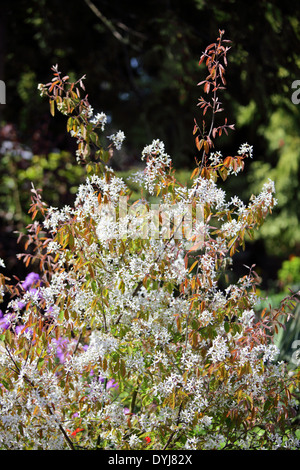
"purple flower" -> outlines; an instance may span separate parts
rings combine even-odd
[[[26,305],[27,304],[21,301],[23,300],[19,301],[18,301],[17,305],[20,310],[24,308]],[[28,292],[33,295],[34,294],[38,291],[37,290],[36,288],[27,288],[27,292]],[[41,293],[39,291],[38,293],[38,298],[41,299],[42,297]],[[23,285],[24,287],[24,284]]]
[[[23,329],[23,326],[22,325],[18,325],[17,327],[16,325],[15,332],[18,336],[19,335]]]
[[[9,317],[9,315],[7,316],[6,317],[0,309],[0,328],[4,329],[5,330],[9,328],[11,324]]]
[[[108,390],[112,388],[117,388],[119,387],[118,383],[116,383],[114,379],[109,379],[106,383],[106,390]],[[102,383],[104,383],[106,379],[102,377],[100,377],[99,380]]]
[[[69,342],[68,339],[64,338],[60,338],[57,340],[53,340],[56,342],[57,348],[56,353],[58,358],[61,363],[64,363],[66,359],[67,353],[67,347]]]
[[[72,353],[70,346],[73,342],[68,340],[70,339],[59,337],[61,338],[57,339],[53,338],[53,342],[55,343],[56,347],[56,353],[57,357],[62,364],[66,361],[67,357]]]
[[[119,387],[118,383],[115,382],[114,379],[110,379],[110,381],[109,379],[106,385],[106,388],[107,390],[113,388],[117,388]]]
[[[15,327],[15,331],[16,335],[18,335],[22,332],[28,333],[30,331],[31,333],[31,337],[33,334],[32,329],[28,328],[27,327],[24,331],[24,325],[18,325]],[[35,344],[35,342],[32,343]]]
[[[32,285],[38,283],[36,282],[40,281],[40,277],[37,273],[33,272],[30,272],[26,277],[22,284],[23,288],[26,290],[28,290]]]

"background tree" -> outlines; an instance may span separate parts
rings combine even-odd
[[[225,30],[234,45],[230,59],[230,78],[224,101],[229,116],[237,117],[237,132],[231,135],[225,145],[229,152],[237,142],[247,140],[254,145],[254,162],[240,179],[233,180],[231,186],[232,194],[237,193],[246,198],[271,173],[277,186],[279,203],[275,213],[275,219],[267,223],[260,239],[243,254],[239,264],[256,262],[264,279],[275,273],[283,258],[292,253],[299,254],[299,234],[296,229],[299,165],[298,137],[299,133],[299,107],[291,103],[291,83],[298,78],[299,60],[299,5],[295,0],[283,4],[278,0],[255,0],[248,5],[241,1],[170,0],[148,1],[142,3],[99,0],[58,1],[36,0],[3,2],[1,10],[0,35],[2,40],[0,54],[0,71],[7,87],[7,104],[1,108],[3,124],[12,123],[15,129],[15,140],[29,146],[36,159],[35,167],[44,190],[50,189],[48,198],[67,195],[66,188],[75,184],[69,180],[74,171],[70,160],[68,173],[57,178],[57,190],[53,191],[53,183],[45,177],[46,167],[41,173],[42,161],[47,167],[48,155],[54,151],[74,151],[74,143],[64,135],[61,119],[53,120],[48,116],[47,105],[40,100],[36,89],[37,83],[46,80],[47,71],[55,62],[72,78],[87,73],[86,82],[97,111],[104,111],[126,134],[125,151],[113,162],[116,169],[125,169],[129,166],[138,164],[143,143],[157,137],[163,140],[177,167],[193,167],[195,154],[191,151],[193,139],[191,132],[192,116],[197,117],[198,90],[195,85],[199,77],[199,67],[195,57],[200,56],[202,48],[220,27]],[[10,191],[1,189],[2,218],[5,231],[1,238],[2,250],[7,248],[8,237],[14,227],[13,219],[6,218],[8,199],[16,207]],[[1,164],[1,188],[10,188],[3,176],[24,171],[31,162],[18,159],[10,173],[7,169],[12,158],[5,158]],[[21,209],[26,213],[29,206],[28,187],[22,184],[19,188]],[[57,172],[61,172],[60,158],[56,159]],[[23,175],[24,183],[30,184],[27,175]]]

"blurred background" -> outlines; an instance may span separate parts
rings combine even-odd
[[[254,0],[250,2],[230,0],[154,0],[141,2],[118,0],[2,0],[0,12],[0,78],[6,84],[6,103],[0,105],[0,256],[5,260],[9,275],[15,274],[21,278],[25,276],[24,265],[16,259],[16,253],[24,251],[17,243],[17,231],[22,231],[30,221],[28,214],[31,182],[43,191],[43,198],[48,204],[60,207],[72,203],[77,187],[85,178],[84,170],[75,162],[74,143],[67,135],[64,116],[51,117],[47,100],[41,98],[36,85],[51,80],[51,66],[57,64],[62,72],[74,80],[86,74],[85,86],[95,113],[103,111],[109,116],[107,135],[121,129],[127,136],[121,152],[116,152],[112,165],[124,176],[139,164],[142,149],[156,138],[163,140],[183,183],[188,182],[196,153],[192,132],[194,119],[199,117],[198,98],[203,92],[196,84],[205,78],[205,69],[197,64],[206,46],[216,40],[219,29],[225,29],[225,38],[232,40],[232,48],[228,55],[227,88],[222,97],[229,123],[235,123],[236,130],[218,141],[222,154],[234,155],[241,144],[247,142],[254,147],[254,159],[248,162],[244,173],[226,180],[224,186],[229,196],[236,194],[246,202],[253,193],[258,193],[268,177],[275,181],[278,206],[252,242],[248,241],[245,251],[234,256],[232,276],[246,272],[243,264],[254,265],[262,280],[261,292],[275,307],[291,288],[295,292],[300,286],[299,178],[300,174],[300,106],[292,102],[292,83],[300,78],[300,6],[298,0],[283,1]],[[299,329],[294,321],[292,340],[299,340]]]

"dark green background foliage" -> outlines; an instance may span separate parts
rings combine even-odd
[[[107,128],[107,134],[122,129],[126,135],[125,148],[115,154],[113,163],[116,169],[124,171],[139,164],[142,148],[156,138],[162,139],[177,168],[185,170],[193,167],[196,150],[192,133],[194,117],[200,116],[197,100],[202,91],[196,84],[204,79],[205,69],[197,64],[206,45],[216,40],[219,29],[225,29],[225,37],[232,40],[227,73],[227,88],[222,98],[228,122],[236,124],[236,130],[219,142],[223,155],[235,153],[240,144],[246,142],[254,146],[254,160],[249,162],[243,174],[226,182],[226,190],[248,200],[252,192],[258,192],[268,177],[274,180],[277,190],[278,206],[254,242],[248,244],[246,251],[236,257],[235,268],[255,263],[266,285],[276,280],[277,270],[290,254],[300,254],[300,233],[298,224],[299,200],[298,182],[300,170],[299,107],[291,102],[292,82],[300,77],[300,12],[299,1],[293,0],[288,2],[260,0],[250,2],[231,0],[156,0],[137,2],[118,0],[66,0],[17,0],[1,2],[0,29],[0,78],[6,82],[7,105],[1,105],[2,140],[0,199],[1,234],[0,255],[7,260],[10,269],[16,269],[14,258],[16,247],[13,230],[22,228],[28,220],[26,215],[30,201],[29,193],[31,181],[43,188],[45,200],[51,205],[70,203],[84,174],[73,158],[74,144],[65,131],[65,118],[60,116],[53,119],[49,112],[48,102],[39,96],[37,83],[50,81],[52,65],[58,63],[60,71],[75,79],[86,73],[85,85],[95,112],[105,111],[113,121]],[[13,141],[21,150],[12,153],[3,150],[3,141]],[[32,153],[32,157],[23,153],[27,147]]]

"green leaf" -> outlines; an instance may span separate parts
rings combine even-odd
[[[269,399],[267,399],[264,405],[264,411],[268,411],[271,407],[272,405],[272,401]]]
[[[68,240],[71,251],[74,247],[74,237],[72,233],[69,233],[69,240]]]
[[[38,370],[40,370],[42,367],[45,361],[45,358],[44,357],[40,357],[38,360],[37,365]]]
[[[126,369],[124,360],[121,360],[120,367],[120,372],[122,377],[124,377],[126,373]]]
[[[61,323],[64,319],[64,312],[65,311],[61,310],[58,316],[58,321]]]
[[[125,284],[123,280],[121,280],[118,287],[119,289],[122,293],[123,295],[125,291]]]
[[[9,385],[7,381],[5,379],[1,378],[1,382],[2,386],[3,386],[8,390],[9,389]]]
[[[103,160],[106,164],[110,158],[110,153],[107,151],[103,151],[101,157],[102,161]]]
[[[53,117],[55,115],[55,111],[54,100],[50,100],[50,112]]]
[[[83,125],[85,124],[81,124],[80,128],[81,134],[84,140],[88,139],[87,138],[87,136],[86,127]]]
[[[90,138],[93,143],[98,146],[99,144],[99,138],[97,133],[95,132],[91,132],[90,134]]]
[[[67,131],[69,132],[73,127],[73,118],[71,117],[69,117],[67,121]]]

